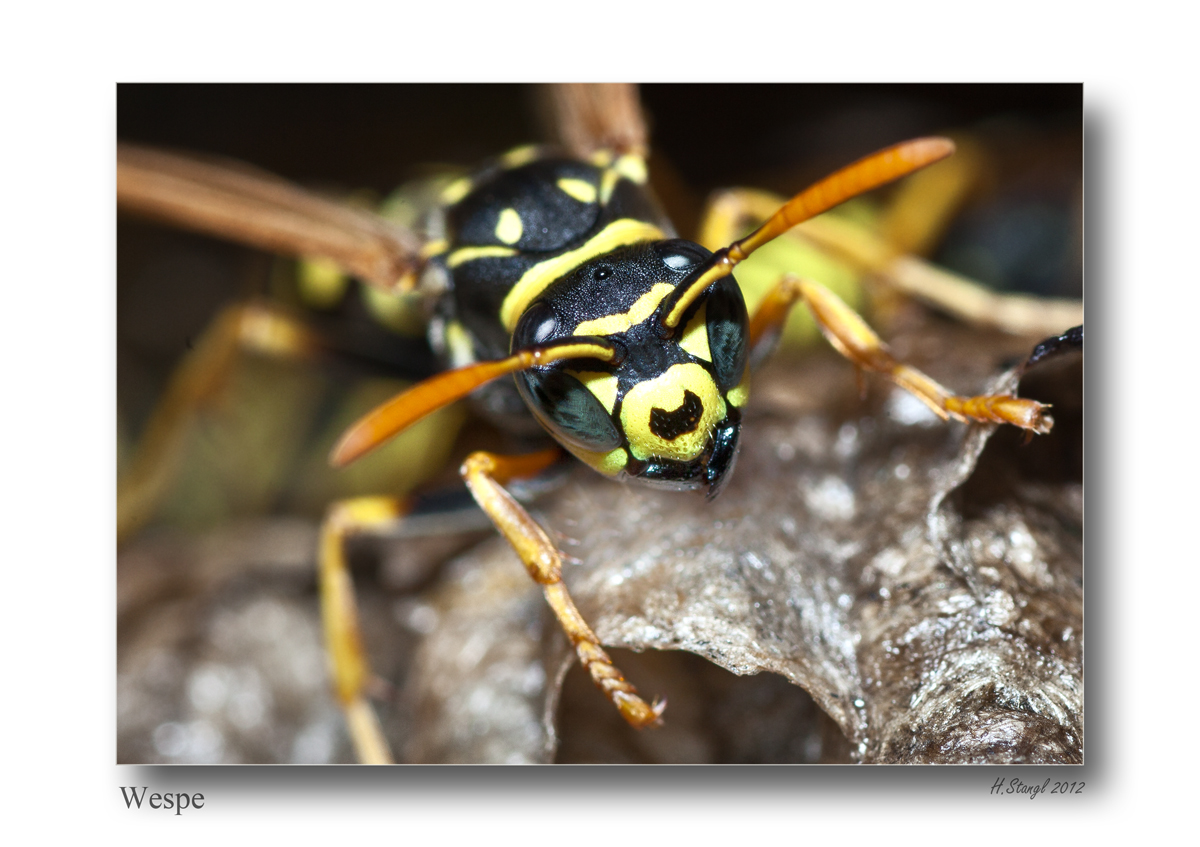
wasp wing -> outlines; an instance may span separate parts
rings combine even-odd
[[[637,86],[633,84],[574,84],[547,85],[544,89],[544,103],[548,123],[557,139],[572,155],[586,159],[599,150],[610,150],[620,153],[630,153],[645,157],[648,151],[648,133]]]
[[[411,288],[420,259],[421,240],[415,234],[372,213],[316,195],[275,176],[232,161],[206,160],[136,145],[117,144],[117,194],[119,207],[174,225],[289,256],[329,259],[351,275],[388,292]]]

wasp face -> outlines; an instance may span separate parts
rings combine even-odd
[[[677,330],[665,337],[658,313],[660,305],[678,286],[702,271],[712,254],[704,248],[682,239],[625,246],[582,264],[549,286],[523,313],[513,334],[512,349],[544,345],[570,337],[599,337],[619,350],[614,363],[583,359],[562,361],[516,374],[518,388],[536,417],[564,447],[607,476],[636,478],[653,485],[684,489],[705,488],[710,498],[718,493],[735,461],[742,408],[748,398],[747,315],[741,292],[732,276],[719,280],[692,306]]]

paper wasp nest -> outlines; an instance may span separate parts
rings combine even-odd
[[[733,673],[761,677],[738,681],[688,656],[618,653],[617,662],[646,696],[668,695],[664,728],[640,733],[627,729],[572,663],[572,656],[510,550],[496,540],[460,559],[434,605],[442,623],[421,647],[412,683],[417,729],[407,749],[419,761],[676,761],[1082,762],[1082,514],[1079,367],[1077,363],[1049,365],[1038,385],[1053,390],[1058,429],[1044,441],[1022,446],[1022,434],[938,423],[920,404],[880,383],[871,387],[880,404],[860,404],[846,366],[827,362],[775,370],[760,381],[734,479],[717,501],[619,486],[580,475],[540,507],[539,519],[559,534],[562,550],[583,563],[565,568],[573,595],[605,644],[645,651],[689,651]],[[979,354],[970,353],[965,339],[940,344],[956,384],[982,386]],[[771,674],[803,687],[814,703]]]

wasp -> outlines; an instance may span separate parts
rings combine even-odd
[[[529,570],[593,681],[631,725],[651,726],[663,719],[664,702],[646,702],[610,659],[563,584],[561,556],[551,537],[507,491],[508,484],[541,473],[565,452],[612,479],[718,495],[735,469],[743,410],[750,398],[751,362],[766,356],[792,306],[804,303],[833,345],[859,368],[884,374],[942,417],[1008,423],[1035,432],[1048,432],[1053,423],[1042,404],[1008,395],[961,397],[897,360],[859,317],[819,283],[784,276],[751,315],[732,272],[750,255],[800,223],[855,196],[950,156],[954,145],[940,138],[904,142],[836,172],[784,203],[747,237],[729,237],[716,252],[680,238],[647,189],[646,142],[635,134],[580,142],[569,152],[520,147],[442,188],[418,235],[342,211],[313,211],[366,241],[350,245],[315,242],[295,233],[268,232],[257,240],[192,210],[171,211],[152,183],[158,173],[186,179],[191,164],[136,150],[121,151],[122,203],[188,219],[180,222],[276,249],[333,259],[389,296],[419,301],[442,372],[385,402],[348,429],[331,454],[331,464],[346,467],[429,414],[463,397],[500,426],[527,432],[532,419],[558,446],[514,458],[484,450],[469,455],[460,472],[475,499]],[[320,537],[321,592],[327,642],[337,692],[362,760],[387,761],[390,756],[366,697],[369,670],[360,644],[345,552],[349,538],[404,522],[407,505],[397,497],[343,500],[329,508]],[[243,312],[225,333],[239,344],[301,353],[312,343],[302,328],[270,315]],[[240,182],[231,191],[251,204],[271,205],[271,193]],[[207,171],[195,180],[211,187],[221,179]],[[583,127],[597,120],[586,114],[575,119]],[[297,196],[287,196],[292,210],[303,204]],[[596,109],[629,109],[609,102]]]

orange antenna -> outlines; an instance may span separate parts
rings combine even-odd
[[[675,330],[687,310],[713,282],[730,274],[735,266],[756,250],[797,225],[858,195],[888,183],[951,155],[955,148],[951,140],[940,137],[928,137],[907,141],[870,155],[830,175],[795,196],[781,207],[772,217],[751,234],[716,253],[711,264],[696,280],[679,288],[664,300],[659,309],[661,328]]]
[[[568,338],[556,344],[521,350],[502,360],[481,362],[440,373],[415,385],[385,402],[361,418],[346,431],[330,453],[330,464],[338,468],[343,467],[381,445],[427,415],[463,397],[487,383],[502,376],[565,359],[588,358],[611,362],[619,356],[613,345],[594,339]]]

